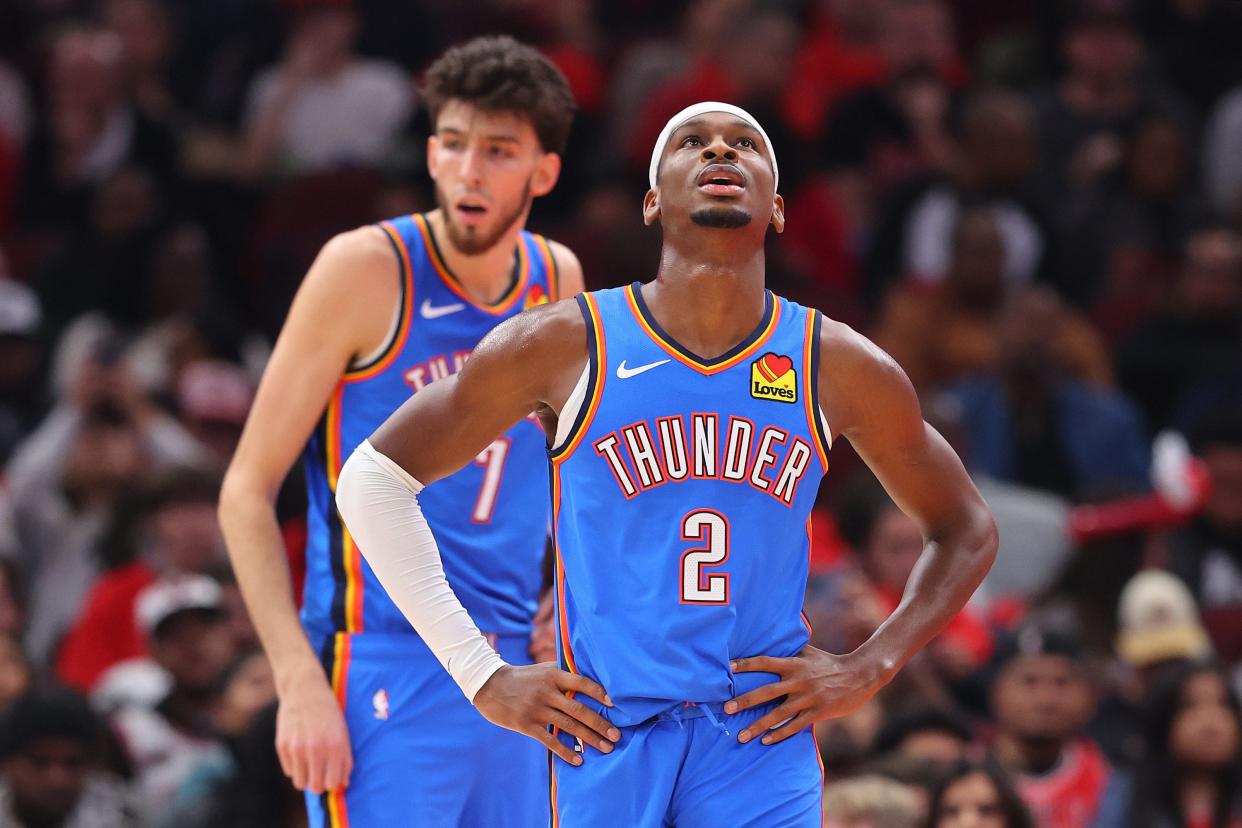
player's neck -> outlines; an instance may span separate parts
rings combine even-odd
[[[644,288],[643,297],[656,320],[680,344],[702,357],[713,358],[728,351],[752,333],[760,323],[765,309],[764,260],[762,248],[753,252],[748,260],[735,259],[727,263],[686,258],[666,242],[656,281]]]
[[[436,209],[426,215],[442,258],[449,271],[471,298],[482,304],[490,304],[502,297],[512,284],[514,269],[515,254],[525,218],[515,222],[490,248],[476,255],[469,255],[459,250],[453,243],[447,231],[442,210]]]

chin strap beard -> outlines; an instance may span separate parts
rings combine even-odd
[[[691,215],[691,220],[696,224],[703,227],[725,229],[736,229],[750,224],[752,217],[750,213],[740,208],[724,207],[711,207],[695,211]]]

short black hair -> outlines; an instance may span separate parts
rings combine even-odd
[[[929,731],[949,734],[967,743],[972,737],[971,728],[965,719],[951,710],[931,706],[915,705],[899,710],[889,716],[877,735],[875,746],[876,752],[885,753],[894,750],[909,736],[916,733]]]
[[[544,152],[564,153],[575,108],[573,96],[566,78],[550,60],[535,49],[508,36],[488,36],[474,39],[449,49],[431,65],[425,76],[423,93],[427,101],[433,128],[444,105],[451,100],[458,100],[492,112],[511,112],[529,119]]]
[[[78,743],[90,751],[97,747],[101,732],[99,720],[83,696],[67,688],[59,687],[48,687],[30,691],[16,699],[0,721],[0,758],[7,758],[21,753],[34,743],[46,739],[67,739]]]

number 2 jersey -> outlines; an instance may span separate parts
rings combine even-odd
[[[720,702],[774,679],[770,674],[732,674],[729,659],[758,655],[793,656],[809,641],[809,630],[801,613],[808,571],[810,513],[826,466],[829,435],[817,400],[820,314],[766,291],[763,317],[754,332],[730,351],[710,361],[694,355],[664,332],[645,305],[639,284],[577,297],[588,328],[588,367],[571,402],[581,399],[573,425],[550,451],[560,658],[564,668],[595,678],[616,703],[607,717],[620,726],[636,724],[681,702]]]
[[[410,396],[432,382],[457,372],[479,339],[507,318],[557,295],[555,266],[545,238],[523,231],[516,250],[513,285],[497,303],[488,306],[472,301],[447,269],[425,216],[415,215],[381,223],[401,262],[402,304],[385,351],[346,371],[307,447],[305,459],[309,506],[306,577],[302,621],[312,640],[318,643],[335,633],[414,633],[408,622],[389,599],[343,525],[334,503],[337,476],[347,456]],[[505,636],[530,634],[548,536],[546,437],[533,417],[517,424],[462,470],[425,488],[419,498],[439,547],[449,582],[478,626],[487,633]]]

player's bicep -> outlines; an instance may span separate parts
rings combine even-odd
[[[242,478],[275,492],[296,460],[354,354],[376,339],[376,332],[385,329],[397,298],[396,259],[385,243],[369,228],[338,237],[326,245],[298,290],[263,375],[228,474],[235,481]]]

